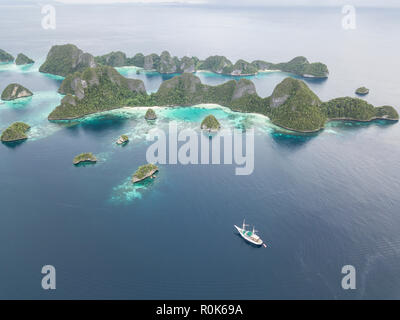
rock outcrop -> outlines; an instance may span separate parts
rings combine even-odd
[[[14,57],[12,55],[5,51],[1,49],[0,50],[0,63],[10,63],[14,61]]]
[[[74,157],[73,162],[74,165],[77,165],[81,163],[93,163],[97,162],[97,158],[91,153],[82,153]]]
[[[120,107],[130,103],[142,103],[147,96],[143,81],[135,79],[129,79],[124,77],[111,67],[101,65],[94,68],[88,68],[83,71],[68,75],[61,84],[59,92],[66,95],[62,100],[60,105],[48,116],[49,120],[62,120],[78,118],[88,114],[109,110]]]
[[[22,53],[19,53],[15,61],[16,66],[17,65],[20,65],[33,64],[34,62],[35,61],[31,59]]]
[[[153,109],[149,108],[146,112],[145,117],[146,120],[153,120],[157,119],[156,113],[155,113]]]
[[[207,115],[209,116],[205,117],[201,123],[201,126],[200,126],[202,130],[213,131],[217,131],[221,128],[220,124],[214,115]]]
[[[78,71],[82,71],[89,67],[93,69],[97,65],[92,55],[84,52],[80,49],[74,45],[70,44],[60,45],[53,46],[50,50],[48,54],[45,62],[40,66],[39,71],[45,73],[62,76],[65,77],[70,74]]]
[[[132,177],[132,183],[137,183],[148,178],[153,176],[158,170],[158,168],[156,165],[152,164],[147,164],[139,167]]]
[[[12,83],[7,86],[3,91],[1,95],[1,99],[5,101],[9,101],[21,98],[32,96],[33,94],[30,90],[21,85],[16,83]]]

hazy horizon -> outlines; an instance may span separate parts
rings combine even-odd
[[[387,7],[400,8],[400,3],[395,0],[387,0],[383,2],[375,0],[355,0],[351,1],[339,0],[328,0],[324,1],[316,0],[271,0],[267,1],[259,0],[250,0],[243,4],[243,2],[238,0],[232,0],[228,1],[222,0],[49,0],[45,3],[35,0],[3,0],[0,6],[9,5],[13,6],[26,5],[42,5],[46,4],[69,5],[79,5],[81,4],[88,5],[92,4],[97,5],[122,5],[126,4],[135,5],[147,5],[151,6],[164,5],[197,6],[234,7],[244,7],[248,8],[257,7],[286,7],[290,6],[295,7],[341,7],[345,5],[352,5],[356,7],[389,8]]]

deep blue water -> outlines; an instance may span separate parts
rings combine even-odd
[[[398,49],[400,10],[358,9],[356,31],[341,30],[341,9],[251,9],[114,6],[58,6],[57,10],[57,30],[45,31],[40,28],[40,6],[0,7],[0,47],[14,54],[22,51],[40,62],[26,68],[0,65],[0,91],[11,82],[22,83],[34,92],[34,97],[19,102],[0,104],[0,131],[17,119],[31,123],[30,139],[20,144],[0,145],[0,174],[2,185],[0,196],[0,298],[234,298],[253,299],[282,298],[363,299],[400,297],[400,218],[399,214],[400,202],[400,125],[377,121],[370,124],[332,122],[322,133],[310,136],[297,136],[278,131],[265,118],[229,112],[219,108],[159,109],[159,118],[154,125],[143,120],[144,110],[117,110],[70,123],[56,124],[47,122],[47,114],[59,103],[61,96],[56,93],[62,80],[36,72],[51,45],[70,42],[93,54],[102,54],[114,50],[123,50],[129,55],[141,51],[147,54],[167,49],[175,55],[196,55],[202,58],[212,54],[223,54],[234,60],[238,58],[286,61],[299,54],[326,63],[331,73],[327,81],[307,81],[308,85],[324,100],[339,96],[352,95],[356,87],[366,85],[372,92],[364,98],[377,105],[393,104],[399,111]],[[165,129],[171,120],[177,121],[180,128],[197,128],[202,118],[209,113],[216,115],[224,127],[255,128],[255,170],[251,176],[235,176],[235,165],[161,165],[158,178],[134,187],[128,182],[136,167],[146,162],[145,153],[149,144],[145,139],[146,133],[155,125]],[[234,231],[233,224],[240,224],[244,217],[258,229],[261,236],[268,244],[267,248],[254,248],[243,241]],[[287,74],[271,73],[252,77],[260,95],[267,96]],[[57,272],[57,289],[51,292],[42,290],[40,269],[46,264],[55,265]],[[341,288],[341,267],[348,264],[355,265],[357,272],[357,290],[345,291]],[[144,79],[147,91],[155,91],[165,78],[155,74],[137,74],[131,70],[120,70],[124,75]],[[98,164],[81,167],[72,166],[72,157],[87,150],[99,157]],[[204,83],[221,83],[231,78],[207,73],[198,73]],[[115,138],[126,132],[132,139],[126,147],[115,146]]]

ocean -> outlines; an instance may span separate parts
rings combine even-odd
[[[52,45],[71,43],[95,55],[121,50],[132,56],[138,52],[160,54],[164,49],[177,56],[194,55],[202,59],[215,54],[224,55],[233,61],[261,59],[274,62],[287,61],[298,55],[327,64],[331,74],[327,80],[305,80],[310,88],[323,100],[344,96],[354,96],[354,89],[364,85],[372,90],[364,99],[375,105],[392,105],[400,112],[398,41],[400,9],[357,8],[357,26],[355,30],[343,30],[341,8],[236,8],[197,6],[82,5],[57,5],[56,30],[44,30],[41,26],[41,7],[37,5],[0,5],[0,47],[14,55],[23,52],[37,62],[31,66],[0,65],[0,92],[12,81],[24,85],[35,94],[30,98],[0,104],[0,131],[15,121],[24,121],[32,125],[28,140],[23,143],[0,145],[0,174],[2,185],[0,196],[0,299],[358,299],[400,299],[400,196],[400,124],[381,121],[369,123],[331,122],[320,134],[295,135],[279,130],[265,117],[232,112],[220,106],[201,106],[156,110],[159,119],[154,123],[144,121],[144,109],[117,109],[70,122],[50,123],[46,118],[63,97],[56,92],[63,79],[39,73],[38,69]],[[247,176],[235,175],[235,165],[161,165],[156,179],[134,186],[129,181],[138,166],[146,162],[147,134],[154,127],[167,128],[170,121],[176,121],[180,129],[198,129],[200,121],[208,114],[214,114],[225,128],[255,128],[254,172]],[[289,74],[272,72],[247,77],[255,83],[259,95],[265,97]],[[268,248],[256,248],[243,241],[233,227],[244,219],[255,226]],[[172,76],[147,73],[136,74],[134,68],[118,68],[124,76],[142,79],[149,93],[156,91],[163,80]],[[45,264],[56,267],[57,290],[43,290],[41,269]],[[341,270],[347,264],[356,268],[356,290],[343,290]],[[97,164],[74,167],[71,161],[76,154],[91,151],[99,158]],[[231,77],[202,72],[197,74],[204,83],[213,85],[229,81]],[[125,147],[116,146],[115,141],[124,132],[131,140]]]

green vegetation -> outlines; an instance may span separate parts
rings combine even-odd
[[[83,162],[97,162],[97,158],[91,153],[82,153],[74,157],[73,162],[74,165],[76,165]]]
[[[95,67],[96,65],[93,56],[88,53],[85,53],[74,45],[70,44],[60,45],[53,46],[50,50],[48,54],[45,62],[40,66],[39,71],[42,72],[61,76],[65,77],[68,75],[77,71],[82,71],[88,67]]]
[[[34,62],[35,61],[31,59],[22,53],[19,53],[15,61],[16,65],[18,65],[33,64]]]
[[[257,70],[269,70],[273,69],[270,67],[274,64],[261,60],[256,60],[251,63]]]
[[[203,85],[198,77],[189,73],[185,73],[165,81],[161,85],[158,91],[150,96],[150,105],[178,105],[182,106],[193,105],[203,103],[214,103],[226,106],[230,106],[234,101],[248,94],[255,94],[255,89],[254,85],[251,81],[244,79],[238,81],[232,80],[217,86]]]
[[[125,53],[119,51],[100,56],[95,58],[95,61],[100,64],[116,67],[127,66],[135,66],[143,68],[146,70],[155,70],[161,73],[177,73],[194,72],[197,70],[206,70],[220,74],[239,75],[252,75],[261,70],[279,70],[306,77],[313,77],[324,78],[328,76],[329,72],[326,65],[318,62],[314,63],[310,63],[305,57],[299,56],[287,62],[275,64],[261,60],[256,60],[250,63],[240,58],[234,65],[229,59],[224,56],[215,55],[206,58],[205,60],[201,61],[196,57],[172,57],[168,51],[163,51],[160,56],[154,53],[145,56],[141,53],[137,53],[134,57],[130,58],[126,57]]]
[[[323,78],[328,77],[329,72],[327,66],[321,63],[310,63],[305,57],[299,56],[285,63],[271,64],[268,69],[275,69],[291,73],[302,76],[309,77],[314,77]]]
[[[249,62],[243,60],[239,60],[233,65],[232,65],[224,67],[222,73],[226,74],[237,75],[250,75],[255,74],[259,71],[258,70],[254,65],[249,63]]]
[[[399,115],[397,111],[391,106],[389,106],[385,105],[387,106],[376,107],[375,110],[375,115],[377,119],[400,120],[399,119]]]
[[[145,115],[145,119],[148,120],[155,120],[157,118],[156,114],[153,109],[149,108],[149,110],[148,108]]]
[[[392,120],[398,119],[398,115],[395,109],[389,106],[375,108],[361,99],[347,98],[338,98],[323,103],[309,88],[305,82],[288,77],[278,84],[270,97],[262,98],[258,96],[252,81],[246,79],[232,80],[216,86],[202,84],[199,78],[191,73],[185,73],[162,82],[157,92],[149,95],[145,92],[143,83],[139,80],[127,79],[123,77],[111,67],[101,66],[95,68],[88,68],[84,72],[67,77],[61,86],[68,94],[63,98],[62,102],[49,116],[49,120],[70,119],[82,117],[87,114],[114,109],[123,106],[189,106],[204,103],[213,103],[228,107],[235,111],[259,113],[268,116],[274,124],[290,130],[302,132],[313,132],[322,129],[327,121],[331,119],[346,119],[368,121],[378,118]],[[152,118],[154,111],[147,110],[146,119]]]
[[[119,74],[114,68],[106,66],[99,66],[95,68],[87,68],[83,73],[76,73],[66,78],[61,85],[62,93],[68,94],[61,100],[61,105],[52,111],[48,117],[49,120],[61,120],[79,118],[88,114],[109,110],[124,106],[133,106],[148,105],[148,98],[142,80],[128,79]]]
[[[147,164],[139,167],[132,177],[132,182],[135,183],[140,181],[148,177],[153,175],[157,170],[158,172],[158,168],[156,165],[152,164]]]
[[[157,70],[161,73],[173,73],[177,72],[180,63],[179,60],[173,59],[168,51],[163,51],[160,56],[160,61]]]
[[[362,121],[370,121],[378,118],[383,119],[394,120],[398,120],[399,116],[396,110],[392,106],[375,107],[372,105],[361,99],[348,97],[344,97],[340,98],[336,98],[322,104],[321,108],[324,113],[328,119],[332,120],[339,119],[344,119]]]
[[[208,70],[217,73],[222,73],[224,72],[224,68],[230,67],[232,66],[232,62],[228,59],[226,57],[222,56],[214,55],[216,56],[211,56],[206,59],[200,63],[198,68],[201,70]]]
[[[145,58],[143,54],[142,53],[138,53],[132,58],[128,58],[127,61],[127,65],[131,66],[135,66],[143,68],[144,66],[144,58]]]
[[[156,54],[154,53],[144,57],[144,61],[143,68],[147,70],[159,70],[160,61],[160,57]]]
[[[123,134],[124,135],[121,135],[117,141],[117,144],[121,144],[119,145],[127,143],[129,141],[129,137],[127,135]]]
[[[328,77],[329,73],[327,66],[325,64],[318,62],[314,63],[310,63],[305,65],[303,70],[299,75],[306,77],[326,78]]]
[[[112,52],[108,54],[102,56],[98,56],[94,58],[96,63],[114,67],[119,67],[126,66],[127,64],[127,59],[126,54],[120,51],[116,51],[118,52]]]
[[[27,139],[28,138],[26,134],[26,132],[30,129],[29,125],[22,122],[15,122],[5,130],[3,131],[1,135],[0,140],[4,142],[9,142]]]
[[[27,97],[34,95],[31,91],[21,85],[16,83],[12,83],[7,86],[3,91],[1,95],[1,99],[5,101],[15,100],[15,99]]]
[[[14,61],[14,57],[12,55],[1,49],[0,50],[0,63],[9,63]]]
[[[369,89],[365,87],[361,87],[357,89],[356,89],[355,93],[359,95],[365,95],[369,93]]]
[[[321,103],[320,99],[313,93],[303,81],[298,80],[291,78],[286,78],[275,88],[271,97],[271,106],[270,117],[273,123],[285,128],[291,129],[291,130],[304,132],[320,130],[324,125],[326,120],[326,116],[322,112],[320,107]]]
[[[215,131],[220,129],[220,124],[214,115],[209,115],[205,117],[201,123],[201,129],[203,129],[211,131]]]
[[[198,61],[199,60],[195,57],[190,58],[186,56],[179,61],[178,73],[183,73],[188,72],[188,73],[197,71],[196,70],[196,65]]]

